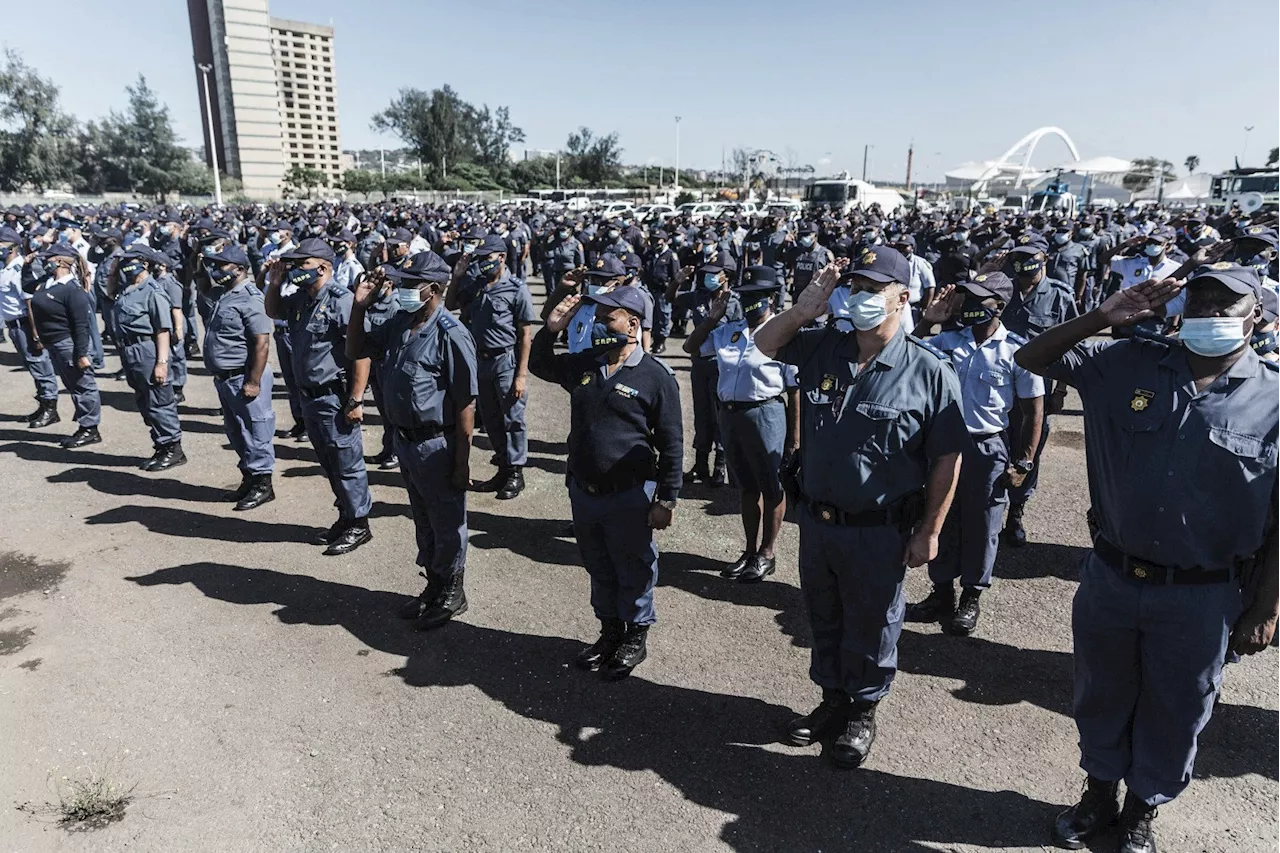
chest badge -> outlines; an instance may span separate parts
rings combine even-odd
[[[731,337],[730,342],[734,344],[738,343],[741,339],[742,335],[741,332],[735,332]]]
[[[834,375],[828,374],[822,377],[819,385],[819,389],[824,392],[832,390],[836,383],[836,379]]]
[[[1130,402],[1131,409],[1135,412],[1142,412],[1147,409],[1155,395],[1153,391],[1142,389],[1135,389],[1133,397]]]
[[[585,373],[582,377],[579,384],[584,386],[590,383],[592,374],[591,373]]]

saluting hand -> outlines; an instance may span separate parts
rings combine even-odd
[[[677,273],[675,279],[678,285],[682,285],[689,280],[695,271],[695,267],[692,265],[686,265],[681,267]]]
[[[571,294],[561,301],[552,311],[545,323],[545,327],[549,332],[557,334],[567,328],[575,310],[581,301],[581,295]]]
[[[717,322],[724,318],[732,294],[727,280],[721,287],[714,297],[709,307],[709,318]]]
[[[963,294],[958,292],[955,284],[949,284],[937,291],[934,298],[921,314],[922,324],[935,325],[941,325],[951,318],[956,308],[963,299]]]
[[[376,272],[361,273],[357,279],[356,288],[354,292],[354,305],[362,309],[367,309],[378,302],[391,284],[390,279]]]
[[[812,320],[828,312],[828,301],[838,283],[840,275],[840,267],[833,263],[826,265],[816,274],[811,282],[799,295],[793,309],[807,320]]]
[[[1155,309],[1165,304],[1181,290],[1185,282],[1172,279],[1151,280],[1135,286],[1118,291],[1102,303],[1097,310],[1104,316],[1110,326],[1116,327],[1130,325],[1155,316]]]

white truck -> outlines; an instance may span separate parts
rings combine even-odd
[[[805,188],[804,198],[808,208],[814,210],[825,207],[841,214],[847,214],[855,210],[866,209],[876,202],[887,214],[906,205],[903,198],[897,191],[878,188],[864,181],[852,178],[847,172],[842,172],[834,177],[818,179]]]
[[[1246,215],[1261,210],[1276,210],[1280,202],[1280,172],[1274,167],[1263,168],[1242,168],[1215,176],[1211,180],[1210,196],[1212,204],[1228,206],[1236,203]]]

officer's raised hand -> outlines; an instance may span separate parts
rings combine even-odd
[[[713,298],[709,306],[709,319],[718,323],[725,316],[732,293],[727,278],[720,289]]]
[[[545,322],[545,329],[554,334],[558,334],[568,327],[574,312],[581,301],[581,296],[573,294],[563,299],[552,311]]]
[[[1135,286],[1118,291],[1102,303],[1097,310],[1102,314],[1110,326],[1126,326],[1156,316],[1156,309],[1163,305],[1176,295],[1184,285],[1183,281],[1171,279],[1151,280]]]
[[[664,530],[669,527],[673,519],[673,510],[657,502],[651,504],[648,516],[648,525],[655,530]]]
[[[694,265],[685,265],[678,270],[675,279],[678,285],[682,285],[688,281],[694,273],[695,269]]]
[[[390,279],[384,276],[379,271],[375,270],[367,273],[363,273],[358,277],[353,300],[355,307],[366,310],[378,302],[389,288],[391,283]]]
[[[826,265],[816,274],[811,282],[800,294],[792,310],[808,321],[814,320],[828,312],[828,302],[838,283],[840,275],[840,267],[833,263]]]
[[[963,294],[958,292],[954,284],[949,284],[940,289],[937,294],[921,314],[922,324],[935,325],[941,325],[947,322],[954,314],[956,309],[963,300]]]

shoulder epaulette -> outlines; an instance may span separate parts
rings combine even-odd
[[[443,311],[439,322],[440,328],[448,331],[458,327],[459,324],[457,320],[450,312]]]
[[[949,361],[949,357],[945,352],[934,346],[930,343],[912,335],[907,335],[907,340],[917,345],[921,348],[932,354],[939,359],[945,361]]]
[[[1280,363],[1269,360],[1264,358],[1265,359],[1260,359],[1265,367],[1273,371],[1280,371]]]
[[[1007,339],[1011,340],[1019,346],[1025,346],[1029,341],[1024,337],[1011,331],[1007,331]]]
[[[675,377],[675,371],[663,360],[651,354],[645,354],[651,359],[665,370],[670,376]]]

